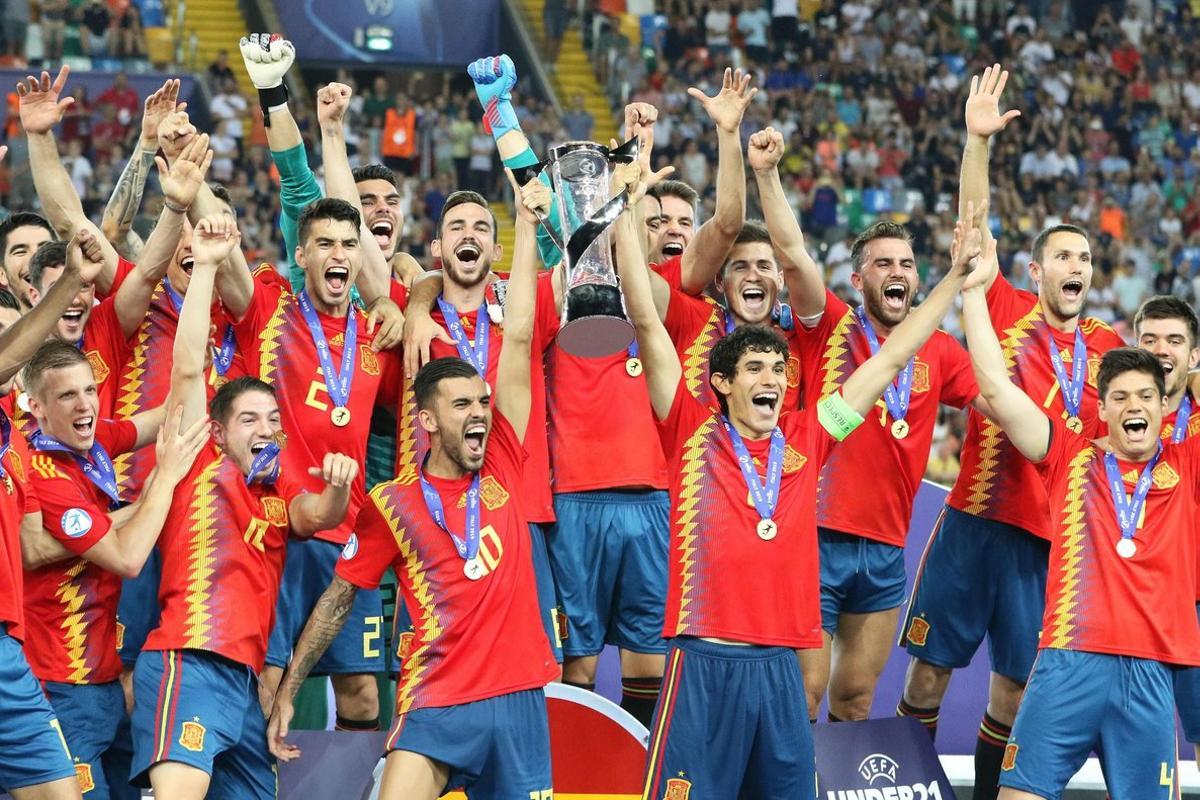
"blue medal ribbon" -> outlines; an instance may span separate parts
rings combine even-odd
[[[725,335],[731,334],[735,329],[736,325],[733,314],[727,309],[723,309],[724,323],[724,331]]]
[[[1172,442],[1177,444],[1183,442],[1187,436],[1192,406],[1192,399],[1190,393],[1185,393],[1183,398],[1177,411],[1172,436]]]
[[[278,478],[280,468],[277,459],[281,451],[279,445],[273,442],[268,444],[253,458],[248,475],[244,478],[247,486],[255,483],[274,484]],[[272,461],[276,461],[270,471],[260,477],[258,477]]]
[[[635,359],[639,358],[640,350],[636,336],[627,348],[627,357],[630,359]]]
[[[183,296],[178,293],[169,282],[168,278],[164,277],[162,281],[162,285],[167,296],[175,310],[177,315],[181,313],[184,300]]]
[[[300,309],[314,343],[323,373],[327,392],[335,407],[347,408],[354,376],[357,345],[357,328],[355,320],[356,311],[353,305],[349,306],[346,319],[341,367],[340,371],[335,371],[330,349],[318,315],[306,290],[301,290],[297,296]]]
[[[750,492],[753,503],[761,519],[772,519],[778,504],[786,440],[778,426],[771,433],[765,486],[760,480],[752,458],[741,436],[725,416],[721,416],[722,423],[730,439],[745,481]]]
[[[465,540],[449,529],[444,510],[443,502],[439,493],[426,478],[423,464],[419,474],[422,493],[427,509],[434,520],[451,538],[458,554],[465,561],[470,561],[478,555],[480,540],[480,476],[478,472],[474,473],[467,495],[465,522]]]
[[[1122,539],[1133,539],[1145,501],[1152,484],[1152,473],[1160,458],[1162,450],[1161,444],[1152,458],[1145,464],[1131,496],[1125,493],[1124,482],[1116,457],[1112,452],[1106,452],[1104,458],[1106,473],[1120,528]]]
[[[1052,336],[1050,340],[1050,357],[1062,395],[1065,408],[1069,416],[1077,418],[1081,417],[1081,410],[1087,361],[1087,351],[1085,339],[1081,329],[1076,326],[1071,375],[1068,379],[1063,361]]]
[[[227,323],[219,346],[214,348],[213,361],[218,375],[224,376],[232,364],[235,350],[235,337],[233,327]],[[168,279],[164,278],[162,284],[166,294],[177,314],[181,315],[184,298],[173,288]]]
[[[490,325],[490,319],[485,306],[477,314],[474,344],[467,338],[461,320],[454,306],[439,296],[437,302],[447,324],[448,331],[455,341],[459,356],[475,367],[481,378],[486,379],[488,364]]]
[[[910,358],[895,380],[887,385],[883,397],[889,413],[895,421],[904,420],[910,403],[915,359]],[[855,308],[855,313],[867,339],[869,350],[872,356],[879,352],[880,346],[877,335],[865,312],[865,308],[861,305]]]
[[[87,457],[82,456],[56,439],[45,434],[39,428],[30,439],[30,444],[34,449],[44,452],[63,452],[72,457],[92,484],[102,491],[110,499],[110,510],[118,507],[122,504],[116,480],[115,469],[111,459],[105,449],[98,441],[94,441]]]
[[[4,457],[11,448],[11,433],[12,425],[7,415],[0,409],[0,479],[7,476],[3,461]]]

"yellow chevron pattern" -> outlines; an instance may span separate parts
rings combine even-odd
[[[419,460],[416,426],[416,405],[412,379],[406,376],[397,415],[398,427],[396,446],[396,475],[395,482],[402,485],[410,485],[417,480],[417,472],[419,465]]]
[[[292,295],[286,291],[281,293],[276,306],[260,335],[260,362],[259,377],[265,382],[273,385],[278,366],[277,362],[279,353],[280,339],[285,328],[286,314],[288,303],[292,301]]]
[[[843,371],[850,361],[850,347],[849,340],[850,332],[855,320],[855,315],[848,310],[839,321],[831,333],[821,360],[823,379],[819,397],[827,397],[840,390],[844,378]]]
[[[681,596],[679,618],[677,622],[677,634],[685,631],[685,622],[690,613],[691,593],[693,588],[695,561],[695,546],[698,510],[704,472],[708,463],[706,443],[716,427],[716,417],[712,416],[691,435],[684,446],[681,464],[681,487],[679,500],[675,515],[675,523],[678,527],[678,532],[675,536],[681,565]]]
[[[197,476],[192,502],[189,509],[189,522],[193,535],[188,554],[188,573],[186,605],[187,611],[187,620],[185,632],[186,648],[202,648],[207,640],[212,620],[208,605],[211,598],[216,545],[218,533],[213,515],[217,476],[225,458],[217,458]]]
[[[44,479],[56,479],[54,478],[66,479],[66,475],[59,470],[53,458],[45,455],[33,454],[31,460],[31,467],[36,472]]]
[[[711,316],[704,328],[683,353],[682,366],[686,388],[693,397],[702,398],[709,387],[707,382],[709,355],[722,333],[722,321],[716,303],[711,298],[703,297],[710,306]]]
[[[1062,534],[1058,543],[1061,550],[1061,585],[1053,612],[1053,617],[1047,631],[1050,647],[1063,648],[1068,646],[1071,640],[1074,626],[1074,613],[1080,596],[1080,567],[1083,556],[1084,534],[1084,522],[1083,499],[1085,495],[1085,478],[1089,463],[1096,454],[1095,448],[1090,446],[1085,448],[1072,459],[1068,467],[1067,500],[1062,513]]]
[[[56,591],[56,596],[62,604],[62,612],[63,618],[60,627],[64,633],[64,644],[69,659],[68,666],[71,671],[68,677],[68,683],[84,683],[91,671],[86,662],[87,637],[86,635],[87,625],[81,610],[86,599],[82,593],[78,579],[88,567],[88,562],[78,558],[75,563],[67,570],[62,581]]]

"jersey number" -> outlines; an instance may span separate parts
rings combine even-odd
[[[478,557],[483,563],[486,569],[485,574],[489,574],[497,567],[503,554],[503,545],[493,526],[487,525],[480,532],[480,537]]]
[[[268,527],[268,523],[264,520],[256,518],[252,518],[244,534],[244,542],[264,553],[263,539]]]
[[[380,658],[381,652],[379,645],[383,620],[383,616],[373,616],[364,618],[364,623],[365,629],[363,633],[363,657],[367,659]]]
[[[540,791],[536,790],[529,792],[529,800],[553,800],[553,789],[545,789]]]

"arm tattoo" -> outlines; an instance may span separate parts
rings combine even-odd
[[[104,212],[105,222],[115,221],[118,233],[129,228],[140,207],[146,183],[150,170],[154,165],[155,151],[147,151],[139,148],[138,152],[129,159],[119,178]],[[117,239],[123,238],[118,234]]]
[[[307,676],[339,633],[351,611],[358,589],[343,578],[336,576],[319,599],[304,628],[296,647],[284,681],[284,689],[293,699]]]

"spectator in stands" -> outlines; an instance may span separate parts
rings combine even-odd
[[[112,17],[109,9],[104,0],[91,0],[88,6],[83,10],[81,18],[81,32],[85,39],[85,51],[91,58],[104,58],[109,55],[112,23]]]
[[[381,138],[387,113],[391,106],[392,100],[386,76],[380,75],[374,79],[371,90],[364,100],[363,109],[369,140],[367,161],[380,161],[380,150]]]
[[[469,188],[485,196],[489,195],[492,182],[493,156],[495,149],[492,137],[480,122],[470,142],[469,175],[468,184]]]
[[[569,23],[570,17],[567,0],[545,0],[543,7],[543,14],[542,18],[546,49],[545,50],[546,66],[549,71],[554,72],[564,34]]]
[[[114,32],[115,38],[114,54],[121,58],[139,58],[145,54],[145,47],[139,6],[133,2],[128,2],[117,13]]]
[[[39,20],[44,51],[44,61],[50,63],[56,63],[62,60],[67,14],[69,10],[68,5],[68,0],[39,0],[40,16]]]
[[[570,140],[590,141],[594,123],[594,119],[591,113],[587,110],[584,95],[577,93],[572,99],[572,108],[563,114],[562,121]]]
[[[225,81],[236,80],[236,77],[228,63],[228,51],[223,49],[218,51],[214,61],[207,68],[206,73],[208,84],[211,90],[215,91],[217,87],[223,86]]]
[[[5,43],[5,52],[6,56],[19,62],[23,62],[25,57],[25,45],[31,17],[30,12],[30,0],[6,0],[3,6],[4,16],[3,28]]]
[[[225,133],[233,138],[239,157],[243,152],[242,140],[244,133],[243,121],[247,118],[249,107],[247,101],[241,94],[235,79],[229,78],[221,82],[209,105],[209,109],[214,118],[214,122],[223,129]],[[217,180],[225,180],[218,177]]]

